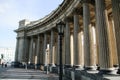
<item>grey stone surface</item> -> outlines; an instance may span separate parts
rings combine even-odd
[[[12,79],[15,80],[19,79],[19,80],[23,79],[22,80],[26,79],[24,80],[32,80],[30,79],[35,80],[58,80],[58,75],[54,74],[51,73],[47,74],[43,71],[31,69],[25,70],[27,69],[13,68],[1,68],[1,65],[0,68],[0,80],[4,80],[2,79],[7,80],[11,79],[10,80]]]
[[[73,71],[72,69],[65,69],[65,76],[64,74],[65,80],[119,80],[120,80],[120,75],[103,75],[96,73],[95,72],[95,71],[92,73],[93,72],[89,73],[87,71],[83,70],[84,71],[77,70]],[[72,75],[71,72],[75,73],[74,74],[74,78],[72,79]],[[98,72],[97,70],[96,72]]]

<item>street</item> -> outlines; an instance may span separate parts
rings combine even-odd
[[[31,69],[27,69],[15,68],[10,68],[12,67],[4,68],[6,67],[2,68],[0,65],[0,80],[14,80],[12,79],[16,80],[19,79],[19,80],[23,79],[22,80],[26,79],[24,80],[58,80],[58,75],[49,73],[50,74],[47,74],[43,71]]]

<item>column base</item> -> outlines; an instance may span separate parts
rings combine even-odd
[[[65,64],[64,67],[65,68],[72,68],[73,66],[69,64]]]
[[[56,67],[56,65],[54,64],[50,64],[50,67]]]
[[[117,70],[114,69],[116,68],[112,68],[108,69],[101,69],[99,70],[99,74],[104,74],[113,75],[117,74]]]
[[[86,72],[89,73],[94,73],[92,74],[97,73],[100,71],[97,70],[97,66],[88,66],[86,67],[85,68]]]
[[[117,71],[117,74],[120,74],[120,67]]]
[[[49,64],[50,66],[49,67],[49,71],[52,72],[52,68],[57,66],[54,64]]]
[[[119,65],[113,65],[114,68],[118,70],[119,69]]]
[[[44,64],[45,67],[49,65],[48,64]]]
[[[80,65],[74,65],[73,68],[74,66],[74,70],[84,70],[84,67]]]
[[[85,70],[92,71],[97,70],[97,66],[87,66],[86,65]]]

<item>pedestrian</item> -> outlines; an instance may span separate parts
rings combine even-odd
[[[7,68],[7,64],[5,64],[5,68]]]

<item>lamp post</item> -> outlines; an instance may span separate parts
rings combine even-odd
[[[60,21],[62,22],[57,23],[57,26],[59,38],[59,72],[60,70],[59,75],[59,80],[62,80],[63,71],[62,66],[63,68],[62,59],[62,39],[64,32],[64,26],[65,26],[64,22]]]

